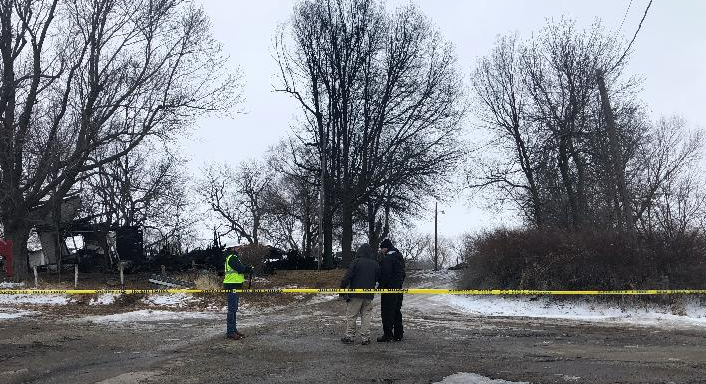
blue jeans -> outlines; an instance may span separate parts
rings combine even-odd
[[[239,301],[239,297],[237,293],[227,293],[227,333],[228,335],[237,333],[236,318],[236,314],[238,307]]]

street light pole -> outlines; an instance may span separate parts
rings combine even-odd
[[[437,229],[438,215],[438,202],[435,202],[435,206],[434,227],[434,271],[438,271],[438,233]]]

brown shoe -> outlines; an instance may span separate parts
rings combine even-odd
[[[238,335],[242,338],[244,338],[246,335],[238,331],[236,331],[237,336]]]
[[[238,340],[242,339],[243,337],[237,333],[233,333],[235,334],[230,334],[226,335],[226,337],[227,339]]]

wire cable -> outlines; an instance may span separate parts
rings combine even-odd
[[[611,72],[619,66],[622,61],[627,55],[638,34],[641,29],[641,28],[649,10],[653,0],[650,0],[650,1],[646,8],[642,18],[634,35],[623,54],[620,58],[615,64],[608,72]]]

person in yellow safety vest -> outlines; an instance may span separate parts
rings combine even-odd
[[[252,267],[243,264],[240,260],[238,252],[236,247],[231,247],[226,249],[225,256],[225,271],[223,283],[223,289],[227,290],[238,289],[242,289],[245,278],[245,274],[252,272]],[[227,321],[226,338],[235,340],[239,340],[245,336],[237,330],[236,315],[239,302],[239,297],[237,293],[233,292],[227,292]]]

